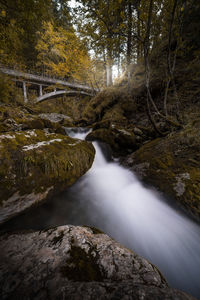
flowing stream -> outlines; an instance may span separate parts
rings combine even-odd
[[[27,213],[8,222],[7,228],[24,229],[30,228],[35,229],[41,229],[62,224],[87,225],[97,227],[117,240],[122,244],[148,259],[158,267],[166,278],[170,286],[183,290],[197,297],[200,297],[200,226],[182,213],[169,206],[161,196],[153,190],[145,187],[141,184],[133,173],[119,165],[118,162],[111,162],[107,161],[99,145],[95,141],[96,155],[93,166],[84,176],[65,192],[41,206],[34,209]],[[74,133],[74,137],[84,139],[86,132]]]

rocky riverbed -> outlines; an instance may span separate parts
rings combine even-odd
[[[49,299],[151,299],[194,299],[193,297],[175,289],[170,288],[159,270],[148,261],[122,246],[103,233],[94,228],[67,225],[43,231],[27,232],[2,232],[0,238],[1,261],[0,266],[0,291],[1,299]],[[20,213],[70,186],[80,178],[92,165],[95,154],[94,148],[90,142],[84,141],[67,136],[62,125],[74,126],[73,121],[69,118],[54,114],[37,115],[24,108],[20,109],[2,105],[0,111],[0,186],[1,223]],[[157,174],[163,174],[163,181],[169,169],[163,163],[159,169],[152,163],[153,157],[147,159],[148,149],[160,149],[161,153],[168,148],[168,141],[173,140],[173,135],[167,138],[166,145],[164,139],[151,141],[153,137],[150,129],[140,126],[132,126],[123,123],[125,119],[117,120],[122,110],[118,109],[118,114],[114,123],[105,121],[96,122],[93,126],[93,130],[86,139],[91,140],[100,140],[108,143],[116,155],[123,155],[122,163],[140,174],[146,174],[146,170],[141,171],[141,164],[146,167],[151,166],[160,170],[150,174],[157,184]],[[184,186],[192,178],[192,173],[185,169],[173,174],[173,180],[170,187],[182,198],[185,192],[189,190]],[[191,201],[191,205],[183,201],[181,203],[194,213],[199,214],[197,200]],[[180,145],[183,137],[188,143],[193,131],[189,128],[186,137],[183,132],[177,133],[180,138]],[[190,148],[198,147],[198,142],[195,138]],[[179,165],[182,165],[181,158],[186,156],[184,146]],[[193,183],[194,196],[198,191]],[[144,159],[140,157],[140,150],[144,155]],[[190,167],[194,168],[194,159]],[[169,153],[174,155],[175,145],[173,151]],[[155,158],[159,159],[158,152]],[[159,160],[165,160],[165,156]],[[197,199],[191,195],[191,199]],[[164,144],[162,148],[159,143]],[[198,188],[198,177],[196,183]],[[162,186],[159,187],[162,192]]]

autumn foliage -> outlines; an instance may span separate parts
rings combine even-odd
[[[37,66],[43,68],[44,66],[46,72],[49,72],[50,74],[64,78],[72,78],[80,80],[86,80],[88,76],[89,70],[91,67],[91,61],[85,46],[73,31],[68,31],[61,27],[57,27],[51,22],[43,22],[42,30],[38,32],[38,39],[36,49],[38,51],[37,62]]]

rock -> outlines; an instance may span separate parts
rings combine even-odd
[[[91,282],[86,285],[86,284],[82,282],[73,284],[73,289],[71,286],[65,288],[65,293],[69,299],[96,299],[105,300],[103,299],[111,300],[119,299],[126,300],[126,299],[139,300],[196,300],[193,297],[181,291],[175,289],[169,288],[160,288],[152,286],[142,285],[136,285],[130,280],[120,282],[105,282],[101,283],[97,282]]]
[[[140,129],[136,127],[133,128],[135,129],[133,129],[135,134],[139,136],[143,136],[144,135],[141,129]]]
[[[124,111],[122,107],[121,106],[121,99],[123,99],[126,94],[124,96],[124,92],[119,88],[115,87],[109,87],[100,92],[93,98],[86,105],[82,115],[82,123],[88,124],[87,125],[87,126],[103,120],[103,121],[107,121],[107,120],[111,121],[111,122],[122,126],[127,123],[127,119],[124,115]]]
[[[188,211],[199,218],[200,216],[200,197],[199,193],[200,187],[200,122],[195,121],[191,124],[190,124],[181,131],[172,133],[166,137],[156,139],[146,144],[134,153],[124,160],[124,165],[129,167],[141,177],[146,182],[156,187],[167,196],[174,199]]]
[[[96,140],[109,144],[114,151],[118,150],[118,146],[115,142],[115,136],[112,130],[103,128],[99,129],[98,129],[91,132],[86,136],[86,140],[90,141],[94,141]]]
[[[136,139],[134,133],[128,130],[122,128],[116,127],[117,126],[111,124],[111,126],[109,129],[103,128],[98,129],[93,131],[87,135],[86,140],[92,141],[97,140],[107,143],[115,153],[123,155],[133,151],[134,150],[138,147]]]
[[[156,267],[135,253],[125,248],[115,241],[106,235],[93,228],[69,226],[63,226],[39,232],[32,232],[1,234],[0,239],[0,245],[1,261],[0,265],[1,299],[42,300],[51,299],[163,299],[192,299],[194,298],[182,292],[168,288],[166,281]]]
[[[104,121],[97,122],[93,124],[92,125],[93,130],[101,129],[104,128],[109,129],[111,125],[111,121],[109,120],[102,120]]]
[[[67,126],[72,126],[73,122],[73,121],[70,117],[63,114],[53,113],[43,113],[38,116],[42,119],[48,120],[54,123],[59,123],[63,125],[64,126],[69,127]]]
[[[156,138],[156,134],[154,130],[150,127],[142,126],[138,124],[137,126],[129,126],[131,127],[130,130],[133,127],[133,131],[136,135],[143,137],[144,141],[151,140],[155,138]]]
[[[93,162],[95,152],[94,147],[90,143],[59,134],[49,133],[43,130],[29,130],[25,131],[10,132],[5,134],[0,134],[0,223],[32,206],[34,204],[46,198],[50,193],[59,192],[71,185],[89,169]]]
[[[39,116],[35,115],[26,115],[25,117],[16,119],[17,123],[18,123],[19,129],[17,130],[23,130],[36,129],[40,129],[49,128],[50,130],[50,132],[60,133],[61,134],[65,134],[65,131],[59,123],[54,123],[48,120],[40,118]]]
[[[50,120],[41,118],[41,117],[36,114],[27,112],[27,109],[23,108],[16,107],[12,107],[7,105],[3,105],[1,106],[0,107],[0,132],[19,131],[33,129],[40,129],[49,128],[51,133],[52,132],[64,134],[65,134],[65,131],[59,123],[51,122]]]

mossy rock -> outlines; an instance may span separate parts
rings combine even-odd
[[[51,122],[50,120],[41,118],[41,117],[36,114],[28,112],[30,111],[30,110],[24,107],[21,108],[7,105],[1,105],[0,108],[0,132],[19,131],[23,130],[36,129],[40,129],[49,128],[51,133],[52,132],[63,134],[65,134],[65,130],[63,128],[60,123]],[[64,124],[65,125],[69,123]]]
[[[103,142],[109,144],[114,151],[115,151],[119,150],[117,143],[115,141],[115,136],[112,130],[110,129],[101,128],[94,131],[93,131],[87,135],[86,140],[91,141],[95,141],[95,140]]]
[[[53,113],[43,113],[38,116],[43,119],[45,121],[50,121],[48,122],[55,124],[53,125],[58,124],[59,124],[65,127],[72,127],[74,126],[72,118],[70,118],[70,117],[63,114]]]
[[[22,211],[37,202],[47,198],[48,194],[61,191],[71,185],[89,169],[93,162],[95,151],[91,143],[72,138],[59,134],[51,133],[41,130],[24,131],[12,132],[0,135],[0,203],[1,211],[0,220],[1,222]]]
[[[123,90],[117,87],[111,87],[106,89],[101,92],[88,103],[85,108],[82,115],[82,121],[87,122],[88,125],[91,125],[93,123],[98,122],[102,120],[110,120],[113,124],[113,122],[117,122],[119,124],[123,124],[121,123],[127,122],[126,118],[123,116],[124,112],[120,104],[127,95]]]
[[[111,125],[111,121],[109,120],[102,120],[104,121],[97,122],[93,124],[92,125],[93,130],[95,130],[103,128],[109,129]]]
[[[125,164],[132,168],[144,181],[156,187],[166,195],[175,200],[188,211],[200,218],[200,197],[199,193],[200,187],[200,130],[199,126],[194,127],[190,124],[182,130],[171,134],[164,138],[158,138],[146,144],[127,158]]]
[[[136,149],[138,147],[134,133],[124,129],[125,128],[119,128],[112,124],[109,129],[103,128],[102,128],[95,130],[88,134],[86,138],[87,140],[92,141],[97,140],[105,143],[109,145],[113,151],[121,155],[129,153]]]
[[[95,257],[93,254],[96,250],[96,247],[90,248],[88,252],[88,253],[83,249],[74,245],[72,245],[70,251],[69,250],[70,258],[66,260],[66,265],[61,267],[60,271],[63,277],[66,277],[70,280],[77,281],[103,281],[103,275],[101,269],[98,264],[98,256]]]

